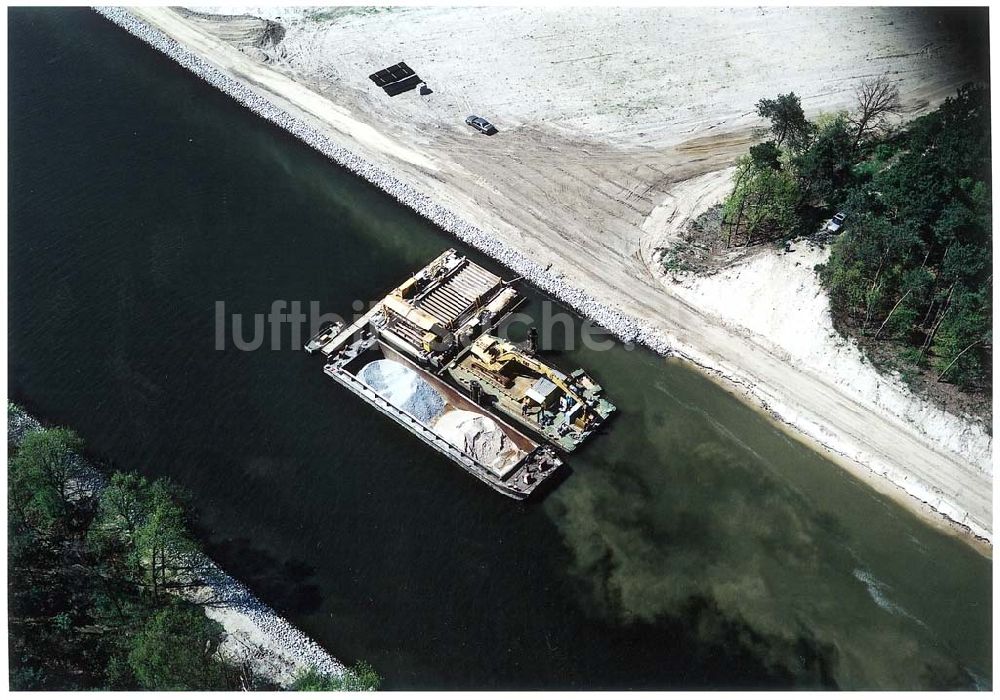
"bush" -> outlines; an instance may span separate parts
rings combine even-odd
[[[226,673],[216,653],[224,634],[221,624],[207,618],[201,608],[188,603],[174,602],[155,614],[135,638],[128,656],[129,669],[141,687],[150,690],[172,691],[181,690],[212,690],[226,687]]]
[[[372,666],[366,662],[360,661],[354,666],[347,669],[343,675],[324,674],[313,667],[309,667],[298,674],[293,681],[290,689],[298,691],[367,691],[378,690],[382,680]]]

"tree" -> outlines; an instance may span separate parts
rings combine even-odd
[[[149,514],[152,496],[150,483],[142,475],[114,472],[99,498],[96,513],[88,534],[88,543],[93,551],[107,560],[123,554],[127,565],[137,567],[139,563],[137,557],[137,534]]]
[[[845,210],[851,212],[850,224],[836,243],[821,278],[829,290],[834,317],[876,340],[891,340],[907,345],[897,353],[908,364],[933,367],[937,379],[969,387],[980,385],[991,365],[992,219],[989,92],[985,88],[966,85],[933,112],[915,120],[891,140],[891,158],[878,156],[869,180],[851,176],[846,184]],[[895,103],[894,86],[884,78],[859,87],[861,110],[852,120],[851,141],[873,135]],[[822,128],[814,145],[816,151],[797,158],[801,173],[821,172]],[[836,152],[843,151],[841,134]]]
[[[749,152],[750,159],[755,167],[762,168],[767,167],[776,170],[781,169],[781,151],[775,141],[767,141],[750,147]]]
[[[190,581],[184,571],[197,547],[191,538],[177,489],[164,480],[151,483],[141,476],[112,473],[102,494],[75,484],[88,473],[78,455],[81,446],[74,433],[61,429],[9,431],[8,562],[11,574],[8,595],[10,683],[14,689],[68,690],[73,689],[198,689],[207,690],[260,689],[263,685],[248,657],[223,656],[218,650],[223,630],[201,608],[164,593]],[[8,406],[9,419],[19,414]]]
[[[855,127],[854,150],[858,147],[862,139],[883,126],[888,116],[892,114],[897,114],[901,108],[898,87],[884,74],[877,77],[863,81],[856,91],[857,113],[851,120]]]
[[[926,308],[928,299],[933,289],[935,278],[931,271],[924,267],[907,269],[902,275],[897,292],[898,298],[875,332],[874,339],[887,338],[906,340],[912,333],[914,327],[920,317],[921,310]]]
[[[845,115],[839,114],[825,121],[816,127],[816,137],[809,147],[797,156],[794,160],[796,171],[802,183],[803,198],[820,203],[833,204],[840,196],[849,183],[854,159],[853,138]]]
[[[921,249],[921,242],[910,226],[894,224],[886,219],[867,215],[859,215],[852,224],[852,236],[842,236],[834,246],[831,256],[832,268],[828,265],[828,269],[845,268],[854,270],[857,274],[852,277],[856,286],[852,289],[841,289],[838,285],[838,278],[833,278],[831,294],[844,294],[853,301],[852,314],[864,333],[871,330],[887,316],[900,288],[900,282],[906,272],[911,259],[918,256]]]
[[[773,168],[764,158],[764,164],[748,155],[739,159],[734,177],[734,189],[723,205],[724,219],[728,226],[728,236],[727,245],[737,245],[744,236],[742,244],[748,246],[764,240],[792,235],[797,224],[796,208],[800,195],[794,176],[785,167]]]
[[[948,381],[967,386],[973,384],[981,378],[984,369],[983,364],[984,358],[982,352],[974,352],[978,348],[982,349],[991,342],[989,302],[976,292],[963,290],[955,296],[935,335],[932,349],[935,356],[934,367],[938,373],[938,381]]]
[[[811,135],[811,125],[806,119],[798,96],[793,92],[771,99],[761,99],[755,107],[759,116],[771,122],[770,130],[775,138],[775,146],[780,147],[786,143],[795,152],[807,146]]]
[[[9,687],[11,691],[28,691],[45,689],[47,679],[45,672],[41,669],[28,666],[12,665],[9,674]]]
[[[51,532],[65,528],[72,509],[70,499],[73,489],[72,479],[79,470],[73,452],[80,448],[81,441],[73,431],[61,427],[29,432],[23,439],[16,454],[10,462],[9,475],[9,492],[11,509],[19,514],[23,521],[32,526]]]
[[[128,658],[129,669],[141,687],[148,690],[171,691],[224,689],[226,676],[218,650],[224,635],[221,625],[205,616],[201,609],[191,604],[176,602],[157,612],[135,637]]]
[[[184,511],[174,499],[172,488],[163,480],[156,480],[150,489],[146,516],[135,534],[135,548],[137,560],[143,568],[145,584],[151,588],[154,599],[158,598],[172,585],[177,584],[177,573],[187,568],[191,555],[198,550],[188,531]]]

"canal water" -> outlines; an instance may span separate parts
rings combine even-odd
[[[369,660],[392,688],[669,688],[778,686],[864,688],[991,687],[991,562],[957,539],[925,524],[782,431],[698,373],[638,349],[587,350],[579,345],[580,321],[549,335],[550,360],[566,368],[586,366],[621,410],[602,436],[569,460],[573,473],[541,503],[518,504],[493,492],[324,377],[319,360],[292,349],[247,351],[215,350],[215,302],[225,301],[227,313],[266,313],[274,300],[320,301],[324,311],[350,312],[353,300],[375,298],[445,248],[457,242],[87,10],[10,10],[9,391],[39,416],[77,428],[93,452],[117,467],[170,477],[190,491],[212,556],[344,661]],[[543,298],[528,289],[531,313],[541,313]]]

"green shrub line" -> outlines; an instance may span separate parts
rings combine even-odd
[[[991,166],[989,89],[967,84],[935,110],[897,129],[888,128],[888,117],[901,109],[895,85],[886,75],[860,84],[856,111],[825,115],[808,122],[794,92],[758,102],[758,115],[769,120],[768,138],[739,159],[733,179],[733,191],[725,201],[722,234],[728,247],[791,239],[820,229],[836,211],[847,213],[846,225],[832,241],[829,261],[818,269],[821,282],[829,294],[832,314],[839,332],[861,339],[863,347],[877,347],[906,381],[923,372],[936,380],[986,394],[991,386],[992,338]]]

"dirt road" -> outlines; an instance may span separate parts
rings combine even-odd
[[[850,107],[854,87],[862,77],[888,72],[897,79],[910,114],[930,108],[976,74],[965,65],[962,41],[946,35],[925,12],[894,8],[533,11],[509,7],[481,10],[405,9],[366,14],[341,8],[328,16],[285,8],[253,11],[280,23],[286,30],[279,41],[262,39],[263,23],[244,19],[239,27],[222,18],[184,16],[166,8],[135,8],[131,12],[350,150],[542,265],[548,265],[594,297],[662,330],[677,353],[717,375],[818,444],[845,457],[844,464],[862,475],[869,470],[980,536],[992,539],[992,469],[949,450],[946,443],[883,411],[829,377],[799,365],[760,338],[725,325],[670,291],[648,269],[649,218],[683,182],[724,170],[753,142],[753,104],[758,98],[796,89],[809,113]],[[391,99],[367,80],[368,73],[403,59],[413,66],[435,92],[424,97],[413,91]],[[489,139],[469,130],[461,120],[474,111],[496,122],[502,133]],[[828,50],[836,34],[837,52]]]

